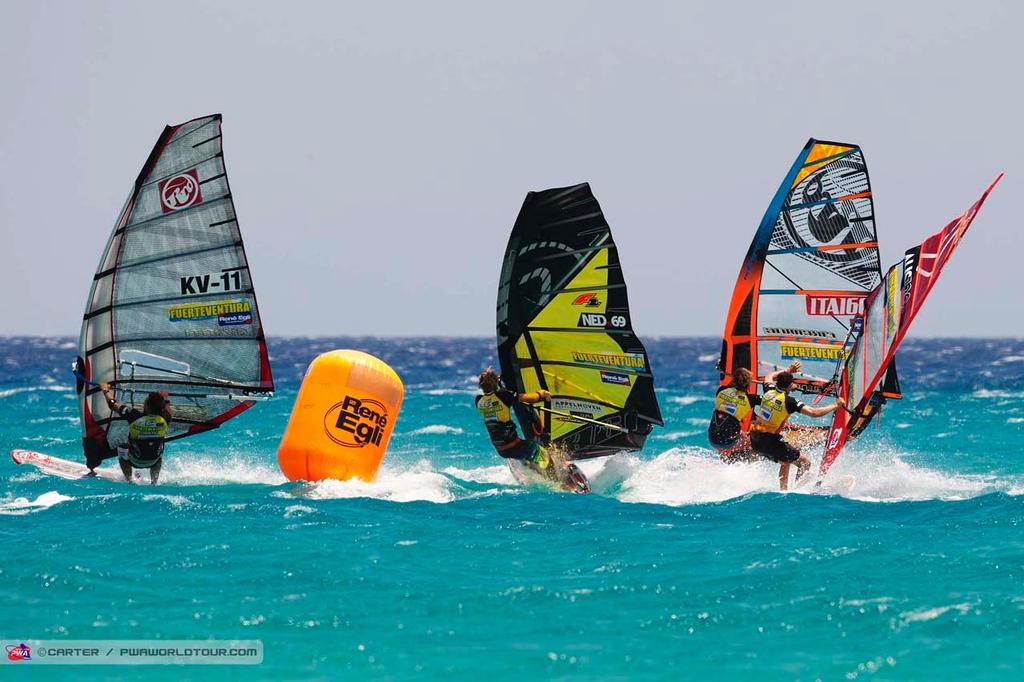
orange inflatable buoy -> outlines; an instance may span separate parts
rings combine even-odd
[[[320,355],[311,362],[304,377],[278,450],[278,466],[289,480],[317,481],[327,478],[345,480],[355,477],[368,481],[373,480],[382,460],[400,408],[404,393],[402,381],[392,368],[374,356],[354,350],[335,350]]]

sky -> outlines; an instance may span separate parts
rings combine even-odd
[[[642,336],[720,335],[733,283],[760,218],[807,137],[860,143],[870,170],[884,268],[968,207],[1000,170],[1006,172],[914,324],[913,336],[1022,336],[1024,304],[1020,260],[1024,239],[1014,202],[1024,186],[1024,90],[1021,85],[1023,2],[710,3],[606,2],[71,2],[5,0],[0,7],[0,206],[7,294],[0,302],[0,334],[77,335],[90,283],[109,232],[135,177],[163,127],[217,111],[224,115],[225,159],[266,332],[271,335],[492,335],[500,264],[511,227],[527,192],[589,181],[613,230],[628,286],[634,328]]]

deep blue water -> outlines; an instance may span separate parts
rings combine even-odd
[[[491,339],[272,339],[270,343],[278,395],[212,433],[169,445],[163,483],[155,487],[54,479],[5,461],[0,466],[0,636],[9,639],[262,639],[266,658],[260,669],[152,667],[144,672],[154,678],[482,679],[993,679],[1018,678],[1024,668],[1024,413],[1024,340],[909,341],[899,359],[906,400],[887,407],[881,423],[842,455],[833,472],[856,477],[845,495],[778,494],[771,465],[721,466],[703,442],[714,383],[718,339],[660,339],[648,343],[666,423],[638,454],[584,463],[596,494],[575,496],[520,489],[490,447],[472,404],[474,375],[495,360]],[[379,355],[403,376],[407,393],[383,470],[374,484],[330,482],[307,486],[286,482],[276,468],[275,450],[303,371],[315,354],[335,348],[355,348]],[[74,460],[80,456],[77,410],[67,368],[75,350],[73,339],[0,338],[0,446],[39,450]],[[32,678],[121,677],[127,668],[35,668]]]

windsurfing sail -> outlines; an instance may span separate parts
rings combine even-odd
[[[534,437],[557,446],[575,460],[640,449],[654,425],[663,425],[646,349],[633,331],[625,282],[609,226],[588,184],[574,186],[529,193],[517,218],[504,257],[497,302],[498,352],[504,385],[517,392],[550,391],[553,398],[538,410],[520,404],[516,413],[525,430],[532,424]]]
[[[725,378],[737,368],[746,367],[757,380],[798,360],[803,366],[795,378],[796,387],[804,393],[836,394],[837,374],[858,332],[853,322],[862,311],[865,298],[881,279],[871,188],[865,158],[859,146],[847,143],[819,141],[811,138],[801,151],[764,215],[746,255],[732,295],[724,332],[719,368]],[[899,385],[892,367],[892,386]]]
[[[209,430],[236,416],[274,388],[263,330],[223,159],[220,114],[165,128],[138,176],[108,240],[92,284],[82,326],[76,367],[84,449],[95,457],[109,456],[113,447],[127,441],[127,422],[112,415],[97,384],[110,383],[121,402],[140,409],[149,391],[168,390],[174,416],[166,438],[175,439]]]
[[[886,381],[886,368],[906,334],[912,321],[935,284],[944,266],[962,239],[978,211],[1001,178],[1001,173],[970,208],[922,243],[906,251],[903,259],[889,269],[882,283],[870,293],[863,316],[863,329],[846,362],[841,378],[840,395],[846,399],[850,411],[840,409],[835,412],[819,471],[822,476],[826,473],[842,450],[851,433],[858,427],[864,413],[877,402],[876,386]]]

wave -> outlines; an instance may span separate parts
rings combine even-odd
[[[713,398],[705,396],[697,396],[688,395],[684,396],[675,396],[668,399],[670,403],[678,404],[684,406],[690,405],[700,401],[713,401]]]
[[[449,434],[456,435],[465,433],[462,428],[439,424],[435,424],[416,429],[403,435],[409,436],[424,435],[436,435]]]
[[[219,458],[187,455],[167,457],[161,473],[160,483],[172,485],[206,485],[249,484],[278,485],[288,482],[276,466],[240,455]]]
[[[46,509],[62,502],[73,500],[75,498],[64,495],[56,491],[50,491],[40,495],[34,500],[31,501],[24,497],[20,497],[0,502],[0,514],[9,515],[24,515]]]
[[[311,500],[369,498],[403,503],[424,501],[442,504],[452,502],[459,498],[454,480],[433,469],[425,459],[406,469],[383,465],[373,483],[355,479],[344,481],[330,479],[312,483],[305,483],[290,491],[277,491],[274,496],[292,496]]]
[[[74,387],[61,385],[43,385],[39,386],[18,387],[0,390],[0,399],[9,397],[23,393],[39,392],[44,391],[54,391],[74,393]]]

